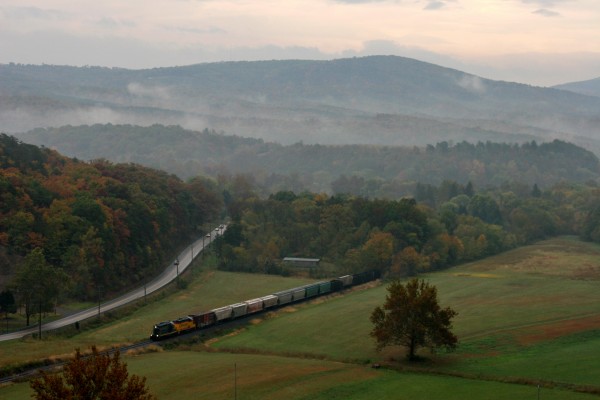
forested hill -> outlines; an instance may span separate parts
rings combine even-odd
[[[135,162],[174,173],[185,179],[198,175],[216,176],[227,172],[253,174],[257,182],[263,186],[266,194],[280,190],[346,192],[364,196],[396,198],[400,196],[414,194],[414,182],[437,185],[446,180],[465,184],[470,181],[479,188],[501,185],[508,182],[547,187],[562,181],[577,182],[598,181],[600,170],[597,156],[589,151],[569,143],[557,140],[547,143],[528,142],[522,145],[486,142],[450,144],[446,142],[420,147],[364,146],[357,145],[335,146],[296,144],[287,146],[258,140],[225,135],[209,131],[195,132],[172,126],[93,125],[52,129],[38,129],[19,136],[25,141],[54,148],[67,155],[86,160],[106,157],[115,162]]]
[[[175,176],[139,165],[129,164],[115,164],[102,160],[87,163],[67,158],[52,150],[22,143],[13,137],[0,133],[0,266],[0,285],[18,269],[22,258],[36,248],[41,248],[48,264],[65,271],[71,278],[70,295],[84,300],[94,298],[100,285],[106,295],[140,281],[162,268],[183,242],[202,234],[197,230],[204,222],[215,221],[221,208],[219,197],[198,179],[186,184]]]
[[[568,90],[573,92],[582,94],[592,96],[600,97],[600,77],[593,79],[584,81],[574,82],[558,85],[554,87],[562,90]]]
[[[504,142],[548,141],[557,138],[588,146],[600,153],[600,99],[567,91],[491,80],[412,59],[392,56],[374,56],[326,61],[271,61],[210,63],[179,67],[132,70],[89,67],[81,68],[64,66],[0,65],[0,118],[5,132],[16,133],[36,128],[101,123],[148,125],[155,123],[183,126],[190,129],[209,129],[286,144],[298,142],[325,144],[425,145],[445,140],[477,142],[490,140]]]

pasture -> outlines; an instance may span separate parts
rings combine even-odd
[[[409,399],[453,399],[478,398],[493,399],[536,398],[539,383],[541,399],[598,399],[600,367],[600,317],[600,247],[568,238],[557,238],[502,254],[489,259],[422,276],[438,287],[442,306],[450,306],[459,312],[453,325],[461,343],[456,352],[431,355],[427,350],[420,352],[427,359],[415,365],[406,363],[402,348],[389,348],[377,354],[371,337],[369,316],[374,307],[383,303],[386,293],[385,284],[348,292],[281,309],[254,320],[245,327],[205,343],[188,343],[177,350],[126,357],[130,372],[146,376],[152,391],[162,399],[206,398],[217,399],[233,398],[234,364],[239,398],[250,399]],[[131,341],[147,336],[153,322],[304,284],[307,280],[206,271],[197,276],[186,290],[170,294],[160,301],[142,307],[122,319],[68,338],[58,336],[42,341],[29,340],[0,344],[0,359],[18,363],[30,359],[71,352],[74,348]],[[27,383],[0,388],[0,398],[27,399],[30,394]],[[382,369],[370,369],[372,363],[381,363]],[[576,393],[582,390],[596,394]]]
[[[408,372],[401,373],[382,369],[376,370],[367,366],[329,361],[274,356],[180,351],[168,351],[125,358],[131,373],[146,376],[150,389],[159,399],[180,400],[196,399],[217,400],[237,399],[254,400],[330,400],[334,399],[355,400],[399,400],[432,399],[459,400],[472,399],[508,400],[519,399],[536,399],[538,388],[529,386]],[[591,400],[598,397],[564,390],[540,388],[540,398],[546,400]],[[27,382],[0,389],[0,396],[7,399],[22,400],[29,399],[30,391]]]
[[[174,291],[170,290],[166,295],[156,298],[144,305],[143,300],[128,313],[119,318],[104,323],[93,318],[81,326],[91,325],[89,329],[84,329],[78,334],[73,327],[67,329],[60,334],[49,334],[42,341],[29,337],[22,340],[4,342],[0,342],[0,368],[12,365],[27,363],[48,358],[61,358],[73,354],[75,348],[87,349],[94,344],[99,348],[108,348],[118,344],[129,344],[149,338],[154,323],[209,309],[266,294],[285,288],[296,287],[310,282],[310,280],[297,278],[285,278],[280,276],[232,273],[210,270],[197,274],[185,290]]]

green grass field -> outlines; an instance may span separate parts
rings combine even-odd
[[[125,358],[131,373],[145,376],[152,393],[160,399],[181,400],[197,399],[222,400],[235,398],[249,400],[370,400],[374,399],[387,400],[440,399],[451,400],[478,399],[504,400],[525,399],[536,399],[538,387],[407,372],[401,373],[385,370],[375,370],[367,366],[319,360],[281,357],[275,356],[172,351]],[[541,388],[540,398],[546,400],[590,400],[598,397],[564,390]],[[31,392],[27,383],[19,383],[0,389],[2,399],[29,400]]]
[[[190,314],[249,299],[283,289],[299,286],[310,282],[310,280],[295,278],[286,278],[268,275],[239,274],[208,270],[198,275],[186,290],[177,291],[144,306],[142,300],[138,309],[122,318],[69,337],[62,335],[50,335],[42,341],[29,337],[18,341],[0,342],[0,367],[30,362],[47,358],[54,358],[72,354],[75,348],[87,349],[95,344],[98,348],[111,347],[116,344],[125,344],[137,342],[148,338],[154,323]],[[70,335],[75,333],[74,328],[69,328]]]
[[[568,238],[559,238],[515,250],[492,258],[424,276],[437,287],[443,306],[450,306],[459,312],[454,325],[461,344],[456,352],[433,355],[422,351],[427,360],[414,365],[406,363],[402,349],[391,348],[377,354],[371,338],[369,316],[374,307],[383,303],[386,293],[385,284],[286,308],[256,320],[242,329],[204,344],[190,344],[177,350],[126,357],[131,372],[146,376],[152,391],[162,399],[232,399],[235,364],[239,399],[494,399],[537,398],[537,383],[541,383],[540,399],[596,399],[600,393],[600,282],[600,247]],[[27,340],[0,344],[0,360],[16,363],[53,354],[69,353],[76,347],[133,341],[148,335],[152,322],[239,301],[297,285],[307,281],[269,276],[236,274],[208,271],[199,275],[186,291],[172,294],[161,301],[147,305],[120,320],[66,339],[58,337],[42,341]],[[25,383],[0,388],[0,398],[29,399],[29,386]],[[376,370],[369,367],[377,361],[385,368]],[[577,390],[597,391],[593,394],[579,394]]]

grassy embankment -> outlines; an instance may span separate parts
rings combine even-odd
[[[236,365],[238,393],[247,399],[333,399],[381,399],[484,398],[489,399],[536,398],[539,382],[543,399],[582,399],[599,397],[574,391],[599,389],[600,361],[595,355],[600,351],[600,247],[562,238],[519,249],[496,257],[427,276],[438,288],[443,305],[449,305],[459,312],[454,325],[462,344],[456,353],[437,355],[415,366],[405,363],[401,349],[388,349],[380,354],[374,352],[368,317],[374,306],[382,303],[387,291],[382,286],[279,311],[276,315],[209,344],[209,350],[229,353],[179,351],[148,354],[126,359],[131,372],[146,376],[153,391],[163,399],[203,398],[218,399],[232,398],[234,388],[234,365]],[[70,339],[71,351],[75,342],[124,341],[134,336],[140,322],[152,308],[153,321],[179,314],[181,305],[188,297],[213,296],[226,284],[240,285],[239,291],[255,285],[258,292],[236,297],[233,301],[264,293],[262,281],[272,277],[246,276],[241,281],[236,274],[217,273],[192,284],[184,294],[178,293],[169,301],[147,306],[125,319],[93,331],[83,333]],[[0,397],[28,399],[26,383],[0,389]],[[267,292],[289,287],[288,279],[274,284]],[[378,361],[389,369],[372,370],[368,365]],[[205,350],[204,345],[191,344],[190,350]],[[10,349],[0,347],[2,361]],[[203,309],[228,303],[208,304]]]

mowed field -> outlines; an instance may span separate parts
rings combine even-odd
[[[244,328],[201,344],[190,343],[175,350],[125,357],[131,372],[146,376],[152,391],[162,399],[230,399],[237,395],[241,399],[494,399],[537,398],[538,392],[541,399],[591,399],[600,397],[600,268],[600,247],[568,238],[557,238],[478,262],[423,276],[437,287],[443,306],[450,306],[460,313],[453,324],[461,344],[455,353],[421,354],[428,359],[415,365],[406,363],[402,349],[394,348],[377,353],[371,338],[369,316],[374,307],[383,303],[386,294],[385,285],[373,286],[283,309],[253,321]],[[290,287],[303,282],[274,277],[206,272],[185,291],[143,308],[122,320],[70,338],[44,340],[46,347],[64,341],[69,350],[91,344],[133,341],[137,337],[136,328],[145,337],[149,328],[145,322],[176,317],[192,310],[211,308]],[[27,399],[31,393],[26,383],[0,388],[0,398]],[[0,348],[1,363],[16,350],[23,351],[36,345],[31,341],[6,344]],[[232,282],[237,288],[214,303],[200,297],[217,296]],[[380,369],[370,368],[373,363],[382,364]]]

